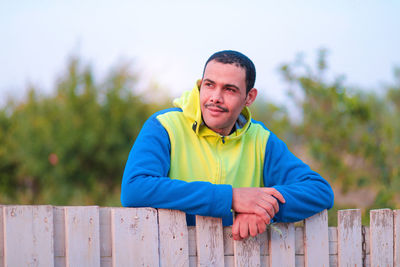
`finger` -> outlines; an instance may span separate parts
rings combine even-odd
[[[281,203],[285,203],[286,202],[283,196],[279,191],[274,188],[262,188],[263,191],[273,196],[278,199]]]
[[[234,240],[241,240],[239,232],[239,226],[240,224],[238,219],[235,219],[235,220],[232,226],[232,236]]]
[[[275,215],[275,209],[272,204],[267,201],[263,200],[265,199],[260,199],[259,201],[258,199],[257,205],[261,208],[265,210],[268,214],[270,218],[273,218]]]
[[[242,222],[240,225],[240,237],[243,238],[247,238],[249,234],[248,223]]]
[[[254,221],[252,222],[250,222],[249,225],[249,232],[251,236],[255,237],[258,233],[258,226],[256,222]]]
[[[269,223],[271,217],[269,215],[267,211],[263,208],[259,206],[255,206],[254,209],[254,213],[259,216],[260,216],[263,221],[267,224]]]
[[[274,215],[279,212],[279,207],[278,200],[272,196],[270,195],[265,195],[263,196],[263,200],[264,200],[272,205],[272,206],[274,210]]]
[[[260,234],[266,231],[267,226],[261,219],[257,224],[258,229],[258,233]]]

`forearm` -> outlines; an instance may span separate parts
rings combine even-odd
[[[186,213],[207,216],[219,217],[228,216],[230,213],[232,202],[232,187],[229,185],[217,185],[206,182],[188,182],[172,179],[165,177],[138,176],[128,180],[122,184],[121,197],[121,202],[124,207],[149,207],[181,210]]]
[[[334,200],[333,192],[329,184],[324,180],[319,181],[313,181],[301,182],[289,185],[281,185],[273,186],[286,198],[286,203],[280,205],[279,212],[275,215],[274,221],[285,222],[290,222],[302,220],[320,212],[325,209],[330,209],[333,205],[333,198]]]
[[[267,187],[273,187],[279,191],[285,199],[287,203],[279,205],[279,211],[276,215],[273,221],[288,222],[299,221],[321,211],[332,207],[334,197],[332,189],[328,182],[322,177],[290,152],[282,141],[278,139],[275,135],[271,134],[266,151],[266,156],[264,170],[264,185]]]

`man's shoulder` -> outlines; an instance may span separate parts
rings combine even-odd
[[[171,115],[176,112],[182,112],[182,109],[181,108],[173,107],[174,108],[169,108],[158,111],[153,114],[150,118],[156,118],[163,115]]]
[[[167,118],[167,117],[172,115],[173,114],[182,113],[182,110],[179,108],[168,108],[156,112],[151,115],[147,120],[145,123],[144,127],[150,127],[150,128],[162,126],[161,120],[162,121],[163,119],[161,118]]]
[[[159,111],[153,114],[149,119],[152,123],[156,123],[167,129],[171,127],[175,128],[177,125],[181,125],[183,117],[184,117],[183,112],[181,108],[173,107],[175,108],[170,108],[162,110]]]
[[[267,132],[268,134],[272,133],[265,125],[263,122],[259,121],[256,120],[252,118],[251,121],[252,124],[258,128],[258,130]]]

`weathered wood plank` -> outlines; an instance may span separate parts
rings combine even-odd
[[[227,227],[223,227],[223,234],[224,252],[224,256],[233,256],[234,254],[234,246],[233,242],[234,242],[232,234],[232,227],[230,226],[225,226]],[[227,266],[230,266],[226,264],[228,263],[226,261],[225,264]]]
[[[3,205],[0,205],[0,267],[3,267],[4,265],[4,236],[3,219]]]
[[[224,266],[227,267],[232,267],[236,266],[233,264],[235,264],[234,261],[234,256],[232,255],[226,256],[225,254],[224,259]]]
[[[305,266],[304,251],[304,227],[300,226],[296,226],[295,229],[295,267],[303,267]]]
[[[259,241],[260,247],[260,253],[261,257],[263,256],[267,256],[269,252],[269,246],[268,235],[268,231],[266,231],[263,233],[258,235],[257,237]]]
[[[189,267],[196,267],[197,265],[197,256],[193,256],[189,255]]]
[[[112,208],[108,207],[101,207],[99,210],[99,219],[100,241],[100,266],[104,267],[109,266],[111,266],[112,260],[112,249],[111,226],[111,212]]]
[[[361,222],[361,211],[358,209],[351,209],[347,210],[342,210],[338,211],[338,266],[362,266],[362,245]]]
[[[338,259],[337,255],[330,255],[329,258],[329,263],[330,265],[328,266],[333,267],[337,267],[338,265]]]
[[[393,211],[394,217],[394,266],[396,267],[400,267],[400,209]]]
[[[371,266],[393,266],[393,211],[389,209],[381,209],[377,210],[371,210],[370,213],[370,254]]]
[[[337,227],[328,227],[328,231],[329,247],[329,254],[332,255],[337,255],[338,253],[338,242],[337,240],[338,236],[337,231]]]
[[[196,216],[196,233],[197,251],[198,259],[197,266],[224,266],[224,252],[223,237],[222,220],[219,218],[206,217],[200,216]]]
[[[363,254],[362,252],[363,261],[363,265],[365,262],[365,267],[369,267],[370,265],[370,230],[369,226],[362,226],[362,234],[364,239],[363,241],[365,248],[363,248]]]
[[[304,227],[295,227],[295,254],[298,255],[304,255]]]
[[[188,233],[189,257],[192,256],[197,256],[196,238],[196,227],[194,226],[188,226]]]
[[[64,267],[66,266],[65,257],[65,214],[64,207],[58,207],[54,206],[53,209],[53,213],[54,235],[54,258],[55,256],[54,263],[55,267]]]
[[[328,227],[328,219],[327,210],[325,210],[309,218],[305,219],[304,234],[304,252],[305,266],[308,267],[318,266],[329,267],[329,250]],[[315,256],[318,255],[318,257]]]
[[[261,256],[261,261],[260,259],[261,265],[261,267],[270,267],[269,262],[270,262],[269,257],[269,255],[265,255],[267,256]]]
[[[269,258],[270,262],[269,266],[272,267],[289,267],[295,266],[295,229],[293,223],[277,223],[273,226],[280,230],[270,229],[269,250]]]
[[[101,267],[110,267],[114,266],[112,264],[112,257],[110,256],[111,257],[107,256],[103,256],[105,257],[101,257],[100,264]]]
[[[369,226],[362,226],[362,234],[364,239],[363,242],[363,246],[366,246],[363,249],[362,258],[363,256],[363,265],[365,262],[365,266],[368,267],[370,266],[370,233]]]
[[[234,267],[248,266],[252,266],[259,267],[260,265],[260,245],[259,240],[255,237],[249,237],[245,239],[240,241],[234,241]]]
[[[189,266],[188,239],[188,230],[186,222],[186,217],[185,213],[177,210],[158,209],[159,232],[160,252],[160,266]]]
[[[111,212],[112,244],[113,266],[158,266],[159,264],[158,228],[157,215],[157,210],[152,208],[113,208]]]
[[[99,214],[99,207],[95,206],[78,206],[74,207],[64,207],[65,217],[65,237],[66,259],[66,266],[100,266],[100,245]]]
[[[295,267],[304,267],[305,265],[304,255],[295,255]]]
[[[54,266],[53,228],[53,213],[52,206],[3,206],[4,232],[4,266]]]
[[[366,255],[365,262],[365,267],[370,267],[371,266],[370,263],[370,255]]]

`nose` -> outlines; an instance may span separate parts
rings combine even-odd
[[[212,103],[221,103],[223,102],[222,93],[220,89],[216,89],[215,91],[214,89],[211,95],[210,100]]]

